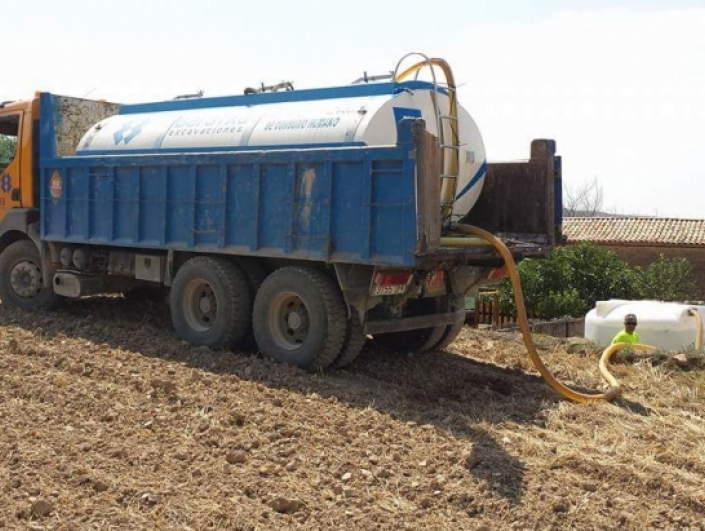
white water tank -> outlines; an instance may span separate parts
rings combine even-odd
[[[678,350],[693,346],[695,342],[698,322],[696,318],[688,313],[694,308],[705,322],[705,306],[670,302],[652,301],[633,301],[614,299],[607,301],[598,301],[595,308],[588,312],[585,319],[585,338],[602,345],[610,344],[614,336],[624,328],[623,321],[626,314],[636,314],[638,324],[636,329],[640,343],[657,347],[666,350]]]
[[[456,124],[458,136],[457,154],[458,158],[456,199],[452,213],[461,219],[474,205],[482,189],[487,166],[484,146],[479,129],[470,114],[459,104],[457,111],[457,123],[449,119],[439,119],[438,114],[448,116],[450,107],[447,90],[422,81],[412,81],[314,89],[268,94],[248,95],[120,106],[119,113],[101,121],[88,130],[77,147],[77,155],[98,155],[176,153],[192,151],[258,150],[326,147],[395,145],[397,141],[397,123],[405,116],[423,118],[430,133],[439,137],[439,125],[443,130],[446,143],[450,142],[452,122]],[[447,155],[445,174],[449,171],[450,159]]]

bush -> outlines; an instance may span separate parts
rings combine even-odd
[[[544,319],[564,317],[582,317],[595,305],[596,301],[618,298],[635,300],[642,299],[655,299],[669,301],[686,300],[696,298],[697,291],[690,263],[682,258],[669,259],[661,255],[659,260],[645,269],[631,267],[613,252],[586,242],[575,246],[556,248],[548,259],[540,260],[527,259],[519,264],[518,269],[521,280],[527,312],[532,316]],[[507,277],[500,283],[500,301],[503,311],[516,316],[510,281]]]
[[[667,258],[661,253],[658,261],[651,264],[648,268],[641,272],[639,290],[642,298],[669,301],[684,301],[699,298],[691,264],[684,258]]]

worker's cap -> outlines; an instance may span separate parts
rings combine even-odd
[[[637,323],[637,318],[635,314],[626,314],[624,318],[624,324],[631,324],[636,325]]]

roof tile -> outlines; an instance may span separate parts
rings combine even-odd
[[[603,244],[649,244],[670,245],[705,246],[705,220],[689,219],[634,217],[565,217],[563,221],[563,232],[570,244],[580,241],[591,241]]]

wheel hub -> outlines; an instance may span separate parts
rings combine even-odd
[[[293,312],[287,315],[287,320],[288,326],[293,330],[298,330],[302,326],[303,322],[303,318],[297,312]]]
[[[211,312],[212,304],[212,303],[211,299],[207,296],[203,296],[200,298],[199,305],[199,310],[200,310],[202,314],[207,314]]]
[[[307,339],[309,334],[309,316],[305,303],[296,293],[287,292],[278,294],[280,295],[273,300],[270,317],[270,325],[274,340],[281,349],[292,350],[298,349]]]
[[[10,284],[14,292],[21,297],[26,298],[30,298],[35,296],[40,292],[42,285],[41,272],[38,265],[29,261],[21,261],[14,266],[10,275]]]
[[[210,284],[201,279],[195,279],[188,284],[184,292],[184,315],[188,323],[191,328],[200,332],[205,332],[209,330],[216,319],[218,310],[216,294]]]

